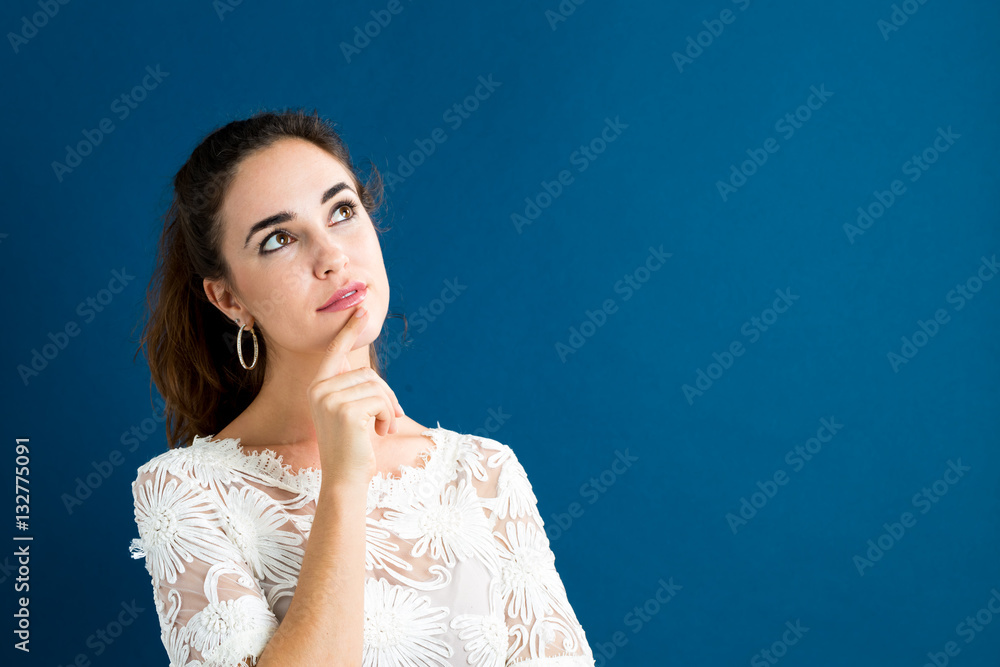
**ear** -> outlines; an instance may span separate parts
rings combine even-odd
[[[226,317],[234,322],[238,320],[240,324],[245,324],[248,329],[253,328],[253,318],[225,283],[221,280],[212,280],[205,278],[202,283],[209,301],[223,313]]]

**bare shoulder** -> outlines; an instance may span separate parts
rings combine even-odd
[[[238,423],[238,418],[231,422],[221,431],[212,438],[216,440],[233,439],[238,439],[243,440],[242,435],[243,430]]]
[[[397,419],[397,434],[417,435],[421,435],[424,431],[433,430],[404,415],[403,417]]]

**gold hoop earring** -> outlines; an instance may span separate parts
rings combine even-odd
[[[240,327],[237,338],[237,348],[239,360],[242,367],[247,370],[250,370],[254,368],[257,362],[258,356],[258,343],[256,334],[253,328],[249,330],[253,338],[254,350],[254,355],[252,364],[250,366],[246,366],[242,352],[242,334],[244,330],[245,324],[241,324]]]

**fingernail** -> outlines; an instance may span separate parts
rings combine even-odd
[[[361,307],[355,313],[354,317],[358,317],[359,318],[364,316],[367,312],[365,308]]]

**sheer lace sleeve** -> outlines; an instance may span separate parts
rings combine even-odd
[[[505,667],[593,667],[594,659],[584,631],[569,602],[567,592],[555,567],[555,557],[546,534],[535,496],[525,471],[510,447],[484,438],[484,449],[490,481],[495,483],[494,493],[487,492],[487,512],[494,524],[493,533],[501,566],[500,575],[491,586],[491,592],[503,607],[508,630],[508,648]]]
[[[172,667],[196,666],[201,667],[252,667],[277,628],[278,623],[249,565],[226,532],[220,508],[223,500],[213,486],[196,479],[181,467],[173,467],[154,460],[140,468],[132,488],[139,539],[133,539],[130,550],[133,558],[145,558],[145,566],[152,579],[154,605],[158,615],[162,640]]]

